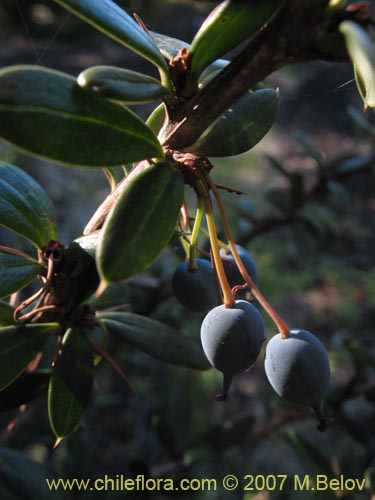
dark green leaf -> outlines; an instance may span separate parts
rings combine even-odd
[[[59,334],[61,331],[61,326],[56,323],[24,324],[11,326],[0,328],[0,390],[6,387],[11,383],[25,370],[27,366],[35,357],[42,348],[50,335]]]
[[[236,47],[244,40],[252,35],[261,28],[264,23],[271,17],[280,5],[280,0],[265,0],[261,2],[257,0],[235,0],[237,1],[226,0],[217,6],[211,13],[202,25],[192,42],[189,55],[191,76],[193,81],[197,81],[200,74],[211,62],[217,59]]]
[[[0,448],[0,478],[2,498],[8,499],[19,500],[55,499],[67,498],[65,494],[61,495],[58,491],[50,491],[45,481],[51,476],[51,472],[47,469],[35,461],[30,459],[23,452],[5,448]],[[3,492],[6,487],[11,493],[7,496],[3,496]]]
[[[169,326],[152,319],[142,316],[130,313],[114,313],[109,312],[99,314],[100,319],[105,323],[109,331],[120,335],[129,343],[135,346],[154,357],[164,362],[195,369],[204,370],[210,366],[200,346],[193,340],[180,334]]]
[[[128,177],[128,183],[110,213],[103,227],[96,255],[99,273],[105,284],[124,280],[146,269],[153,261],[168,243],[172,235],[178,216],[183,198],[184,182],[180,172],[167,163],[161,162],[146,168],[134,175]]]
[[[65,333],[60,350],[53,369],[48,392],[48,407],[51,426],[53,431],[58,438],[64,438],[75,430],[81,419],[83,413],[88,404],[91,394],[94,377],[94,364],[92,348],[87,338],[78,330],[71,328]]]
[[[55,221],[56,217],[53,205],[47,194],[43,189],[33,178],[17,167],[1,162],[0,163],[0,224],[28,239],[38,247],[40,248],[47,244],[49,241],[57,238],[57,231]]]
[[[156,108],[154,110],[148,118],[146,122],[147,126],[151,129],[154,134],[157,135],[162,127],[164,123],[165,117],[165,107],[164,103],[162,103]]]
[[[345,21],[340,24],[339,29],[344,36],[348,52],[353,64],[357,86],[363,100],[365,108],[369,106],[375,108],[375,41],[365,29],[357,23],[352,21]]]
[[[0,391],[0,411],[8,411],[17,408],[22,405],[30,402],[47,393],[48,385],[51,373],[49,370],[41,370],[22,374],[13,382],[4,389],[5,390]]]
[[[145,32],[127,13],[111,0],[54,0],[79,17],[110,37],[147,59],[160,68],[166,75],[168,71],[165,61],[150,35]]]
[[[80,86],[112,100],[130,104],[135,103],[145,103],[154,101],[160,99],[170,92],[169,90],[162,86],[158,80],[149,76],[129,70],[110,66],[95,66],[83,71],[78,77],[77,81]]]
[[[278,109],[278,92],[271,89],[262,89],[247,95],[237,102],[217,119],[204,133],[197,142],[184,150],[204,156],[210,156],[219,157],[236,155],[244,152],[250,149],[258,143],[270,129],[276,117]]]
[[[59,163],[82,166],[114,166],[153,157],[159,157],[163,155],[160,145],[153,133],[133,112],[102,97],[89,92],[79,87],[74,78],[63,73],[34,66],[14,66],[0,71],[0,136],[21,149],[38,156],[49,158]]]
[[[14,308],[7,302],[0,300],[0,327],[5,326],[11,325],[15,323],[13,316],[14,314]]]
[[[40,265],[37,261],[19,256],[0,253],[0,297],[6,297],[24,287],[33,280],[36,276],[44,271],[44,267]]]

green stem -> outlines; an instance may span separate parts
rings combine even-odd
[[[226,308],[233,308],[234,304],[234,298],[224,270],[223,263],[221,258],[213,211],[208,189],[203,180],[197,181],[197,186],[199,193],[203,200],[206,214],[206,218],[210,241],[214,263],[223,294],[224,304]]]
[[[282,338],[290,338],[290,329],[270,304],[257,287],[252,279],[249,275],[237,251],[223,202],[214,182],[212,180],[208,173],[204,172],[204,175],[207,183],[213,192],[217,202],[230,248],[234,259],[239,270],[249,287],[252,293],[277,326],[280,332]]]
[[[203,202],[202,197],[198,195],[197,198],[197,204],[196,215],[192,232],[190,241],[189,260],[189,269],[192,271],[197,270],[196,259],[196,247],[200,228],[203,215]]]

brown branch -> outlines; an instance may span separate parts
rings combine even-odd
[[[194,143],[213,121],[248,91],[275,71],[288,64],[318,59],[332,61],[347,60],[344,42],[337,32],[338,21],[349,18],[366,25],[374,21],[366,3],[358,2],[357,9],[342,11],[337,19],[324,15],[329,0],[318,0],[307,4],[298,0],[288,0],[269,23],[263,27],[238,56],[215,77],[210,83],[191,98],[176,108],[169,110],[170,122],[163,131],[164,146],[171,149],[180,150]],[[330,51],[331,44],[336,46]]]

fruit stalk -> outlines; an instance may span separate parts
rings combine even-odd
[[[249,287],[252,293],[277,326],[280,332],[282,338],[290,338],[290,329],[270,304],[257,287],[249,275],[237,251],[223,202],[222,201],[221,196],[215,184],[208,173],[204,172],[205,180],[212,191],[217,202],[222,219],[225,231],[232,254],[238,268]]]
[[[202,199],[205,208],[207,225],[209,233],[214,263],[223,294],[224,304],[228,308],[233,308],[234,304],[234,298],[224,270],[224,267],[221,258],[213,212],[212,205],[208,189],[203,180],[199,180],[196,185],[199,195]]]

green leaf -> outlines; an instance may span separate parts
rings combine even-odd
[[[160,99],[170,92],[167,88],[163,87],[158,80],[149,76],[133,71],[111,66],[95,66],[83,71],[78,77],[77,81],[80,86],[84,88],[92,91],[112,100],[131,104],[152,102],[156,100]]]
[[[2,498],[29,500],[44,499],[48,500],[55,499],[67,498],[65,494],[61,495],[58,491],[50,491],[45,480],[52,476],[50,471],[35,461],[30,459],[22,452],[6,448],[0,448],[0,478]],[[6,487],[9,492],[9,496],[6,496]],[[3,495],[5,489],[5,497]]]
[[[200,370],[204,370],[209,368],[209,364],[200,346],[193,339],[183,336],[169,326],[152,319],[132,313],[122,313],[108,312],[99,314],[99,317],[105,324],[110,332],[121,335],[127,342],[137,347],[143,351],[161,361],[172,364]]]
[[[345,21],[340,24],[339,29],[344,36],[348,52],[353,64],[356,82],[360,94],[363,100],[365,108],[370,107],[375,107],[375,41],[365,29],[357,23],[350,21]]]
[[[97,246],[100,238],[101,232],[101,230],[97,230],[87,235],[84,235],[79,237],[75,239],[73,243],[77,244],[86,252],[93,258],[95,258]]]
[[[132,17],[111,0],[54,0],[59,4],[113,39],[142,56],[154,64],[166,74],[169,72],[165,61],[150,35],[141,28]]]
[[[39,370],[33,372],[21,374],[17,379],[0,392],[0,411],[7,411],[18,408],[20,406],[28,403],[47,393],[48,385],[51,373],[49,370]]]
[[[146,122],[147,126],[155,133],[153,134],[157,135],[161,129],[164,123],[166,114],[165,111],[165,107],[164,102],[154,109],[154,110],[148,118]]]
[[[280,0],[265,0],[261,2],[257,0],[226,0],[217,6],[211,13],[204,22],[192,42],[189,55],[190,71],[191,77],[193,81],[198,81],[199,74],[212,62],[230,51],[261,28],[264,24],[274,13],[280,5]]]
[[[237,155],[250,149],[256,145],[266,134],[270,129],[276,117],[278,109],[278,92],[271,89],[262,89],[249,94],[238,101],[224,113],[208,128],[197,142],[184,150],[185,151],[192,152],[202,156],[220,157]]]
[[[78,329],[70,328],[66,332],[62,341],[62,345],[55,363],[50,381],[48,395],[48,407],[50,422],[53,431],[57,438],[62,439],[74,431],[79,423],[84,411],[88,404],[91,394],[94,377],[94,364],[92,348],[87,338]]]
[[[184,189],[184,181],[179,171],[171,167],[170,163],[160,162],[144,169],[134,175],[127,178],[128,183],[107,218],[102,230],[96,256],[98,269],[103,283],[107,284],[124,280],[144,270],[149,266],[168,243],[173,233],[182,202]]]
[[[0,329],[0,391],[10,384],[25,370],[27,366],[35,357],[42,348],[47,340],[48,336],[61,333],[61,326],[56,323],[41,323],[39,324],[24,324],[4,327]]]
[[[0,163],[0,224],[26,238],[40,248],[47,244],[49,241],[57,238],[56,217],[53,205],[48,195],[38,183],[26,173],[17,167],[1,162]]]
[[[34,66],[14,66],[0,70],[0,136],[20,149],[41,157],[48,158],[63,164],[83,166],[114,166],[153,157],[160,157],[164,154],[157,139],[147,126],[131,111],[100,96],[89,92],[79,87],[74,78],[64,73]]]
[[[151,31],[150,33],[152,36],[161,53],[169,60],[173,59],[178,53],[182,48],[190,49],[190,44],[184,41],[171,37]],[[204,86],[218,74],[230,61],[219,59],[208,66],[202,73],[199,79],[199,84]]]
[[[0,300],[0,327],[11,325],[15,323],[14,318],[14,313],[15,309],[7,302]]]
[[[25,258],[20,256],[5,254],[0,254],[0,297],[6,297],[21,289],[33,280],[36,276],[44,271],[44,267],[34,260]]]
[[[150,30],[150,34],[161,53],[169,60],[173,59],[177,55],[179,51],[183,48],[190,49],[190,44],[181,40],[151,31]]]

